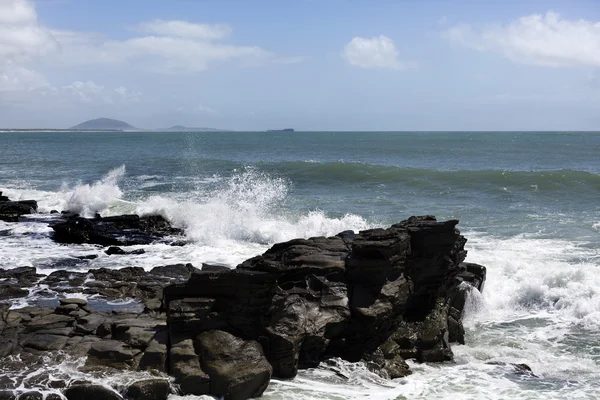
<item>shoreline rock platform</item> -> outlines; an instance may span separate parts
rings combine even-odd
[[[162,266],[146,271],[141,268],[97,269],[84,272],[55,271],[49,275],[39,275],[34,267],[0,269],[0,364],[4,373],[41,367],[50,358],[57,360],[86,357],[83,369],[91,374],[108,369],[116,371],[146,371],[147,376],[124,387],[111,388],[84,381],[40,373],[35,380],[0,378],[0,399],[14,398],[18,387],[20,398],[45,398],[146,399],[165,399],[169,393],[208,395],[234,400],[261,396],[272,377],[292,379],[300,369],[317,367],[320,363],[333,358],[365,363],[369,369],[390,380],[411,374],[405,360],[414,359],[420,362],[452,362],[452,343],[465,343],[462,315],[470,290],[484,290],[486,267],[466,262],[465,239],[456,228],[457,220],[439,222],[432,216],[413,217],[387,228],[342,232],[335,236],[293,240],[276,244],[263,254],[247,260],[234,268],[205,264],[199,269],[189,264]],[[109,247],[146,244],[182,235],[161,217],[125,216],[89,219],[66,214],[54,227],[54,240],[61,243],[94,243]],[[10,307],[15,299],[26,297],[34,289],[38,295],[47,291],[47,300],[33,306],[16,309]],[[0,196],[0,213],[5,221],[15,221],[13,202]],[[106,302],[129,299],[129,307],[109,307]],[[89,299],[73,298],[73,293],[84,293]],[[111,250],[117,267],[119,251]]]

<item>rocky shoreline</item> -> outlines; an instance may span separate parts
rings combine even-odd
[[[462,317],[468,292],[484,288],[486,268],[466,261],[465,239],[456,228],[458,220],[439,222],[432,216],[413,217],[385,229],[340,232],[337,236],[298,239],[276,244],[262,255],[250,259],[231,269],[225,266],[180,264],[156,267],[148,272],[141,268],[92,269],[82,273],[58,269],[48,275],[39,275],[34,267],[0,269],[0,371],[34,370],[43,363],[68,359],[86,360],[79,368],[90,376],[107,371],[143,371],[145,379],[133,380],[122,387],[109,388],[88,380],[49,374],[38,375],[34,382],[26,376],[0,378],[0,399],[82,399],[165,399],[169,393],[208,395],[230,399],[245,399],[262,395],[272,377],[293,378],[300,369],[316,367],[322,362],[335,357],[354,362],[362,361],[375,373],[391,380],[411,374],[406,359],[428,362],[453,361],[451,343],[465,343]],[[129,216],[85,218],[61,213],[53,226],[54,240],[60,243],[92,243],[107,247],[118,268],[120,254],[132,253],[114,246],[144,245],[158,241],[173,245],[186,245],[181,232],[159,216]],[[0,194],[0,219],[13,223],[38,209],[34,201],[12,202]],[[14,300],[28,296],[33,291],[44,300],[32,306],[13,309]],[[124,307],[109,306],[111,302],[127,300]],[[85,263],[85,256],[64,263]],[[72,296],[83,293],[87,299]]]

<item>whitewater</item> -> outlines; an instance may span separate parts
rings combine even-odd
[[[444,399],[597,399],[600,392],[600,228],[600,162],[600,133],[493,133],[365,133],[361,132],[168,134],[156,133],[30,133],[0,134],[0,190],[13,200],[36,199],[40,213],[21,223],[0,222],[0,269],[34,265],[44,275],[56,270],[56,261],[92,254],[99,255],[84,268],[152,267],[178,263],[212,263],[233,266],[268,249],[272,244],[298,237],[326,236],[350,229],[355,231],[392,224],[413,215],[432,214],[441,219],[456,218],[467,241],[468,261],[486,265],[488,274],[484,293],[471,293],[465,318],[466,344],[453,346],[455,362],[438,364],[410,363],[413,375],[389,382],[369,372],[362,364],[333,360],[315,369],[302,371],[291,381],[272,380],[263,399]],[[50,210],[78,212],[86,216],[137,213],[141,215],[160,214],[185,232],[187,246],[149,245],[143,255],[121,255],[117,262],[94,245],[60,245],[50,240],[51,229],[47,225]],[[81,376],[82,360],[47,360],[56,375]],[[98,381],[126,385],[133,375],[92,377]],[[513,363],[529,364],[535,376],[514,373]],[[32,293],[11,307],[35,303],[39,295]],[[81,268],[75,264],[60,269]]]

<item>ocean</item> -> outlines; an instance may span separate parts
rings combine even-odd
[[[94,245],[58,245],[50,239],[51,228],[37,222],[15,223],[0,222],[0,269],[35,265],[43,274],[52,272],[52,260],[82,253],[100,255],[90,263],[93,268],[139,266],[146,268],[175,263],[218,263],[233,266],[281,241],[389,225],[413,215],[433,214],[440,220],[459,219],[461,232],[467,239],[468,261],[486,265],[489,273],[483,294],[472,293],[465,315],[466,345],[453,345],[454,363],[428,364],[409,362],[413,375],[389,382],[367,371],[363,365],[336,360],[323,367],[302,371],[291,381],[272,380],[263,399],[587,399],[600,398],[600,132],[261,132],[175,133],[145,132],[0,132],[0,191],[14,200],[36,199],[42,212],[69,210],[91,216],[98,212],[104,216],[127,213],[160,214],[185,231],[189,245],[181,247],[159,244],[147,246],[145,255],[120,255],[118,264]],[[501,363],[526,363],[536,376],[514,374],[513,367]],[[34,293],[12,306],[17,308],[35,300]],[[55,368],[76,368],[71,364],[49,366]]]

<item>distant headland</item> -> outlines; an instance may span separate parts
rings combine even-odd
[[[286,128],[284,129],[279,129],[267,130],[267,132],[292,132],[296,131],[292,128]]]
[[[123,121],[107,118],[96,118],[98,119],[89,120],[69,128],[69,130],[77,130],[108,131],[140,131],[140,129],[133,126]]]
[[[169,132],[228,132],[232,130],[219,129],[206,127],[189,127],[181,125],[176,125],[169,128],[153,129],[141,129],[133,126],[126,122],[114,119],[106,118],[98,118],[83,122],[69,128],[0,128],[0,132],[139,132],[146,131]]]

